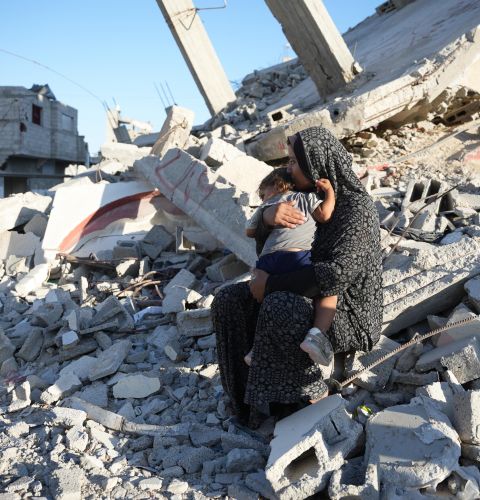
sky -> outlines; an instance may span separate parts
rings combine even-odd
[[[122,115],[151,123],[154,131],[159,130],[166,116],[163,105],[154,86],[167,83],[171,90],[176,104],[192,109],[195,113],[195,124],[202,123],[209,118],[209,113],[155,0],[18,0],[12,1],[4,0],[1,6],[2,28],[0,32],[0,85],[23,86],[29,88],[34,84],[48,83],[58,100],[78,109],[78,130],[88,143],[91,154],[95,155],[105,138],[106,118],[103,102],[112,108],[119,105]],[[199,13],[226,73],[235,88],[248,73],[280,62],[284,56],[294,56],[280,27],[263,0],[226,0],[226,8],[199,11]],[[324,0],[325,5],[341,34],[373,13],[382,0]],[[194,0],[196,8],[224,6],[224,0]],[[15,53],[23,58],[16,57],[6,52]]]

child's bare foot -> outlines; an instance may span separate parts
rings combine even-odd
[[[314,404],[325,398],[329,396],[329,394],[327,390],[326,392],[322,394],[320,398],[309,400],[310,405],[311,404]]]
[[[245,363],[249,366],[251,366],[252,358],[252,351],[251,351],[245,355],[244,359]]]

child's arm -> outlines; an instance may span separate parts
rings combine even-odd
[[[317,190],[325,192],[325,198],[323,202],[316,208],[312,214],[313,218],[319,223],[323,223],[328,222],[331,218],[334,211],[335,205],[335,193],[333,187],[328,179],[321,179],[316,182]]]
[[[262,211],[261,208],[263,207],[258,207],[247,221],[245,228],[246,236],[250,238],[255,238],[256,234],[256,230],[260,219],[262,215]]]
[[[328,296],[330,297],[316,298],[314,300],[314,321],[313,326],[320,329],[322,332],[326,332],[330,327],[333,321],[336,312],[337,300],[337,296]]]

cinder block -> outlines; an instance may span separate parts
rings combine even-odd
[[[328,489],[329,498],[333,500],[337,500],[350,498],[358,500],[378,500],[380,497],[380,488],[377,467],[375,464],[364,464],[364,457],[358,457],[346,462],[342,468],[333,472]]]
[[[204,309],[194,309],[181,312],[177,314],[177,326],[180,334],[190,337],[194,337],[210,335],[213,331],[213,325],[211,317],[211,310],[209,307]]]
[[[249,266],[238,260],[234,254],[229,254],[220,260],[207,267],[206,272],[209,279],[216,282],[224,282],[235,278],[249,271]]]
[[[463,443],[479,445],[480,443],[480,390],[468,391],[467,392],[454,394],[453,399],[453,424]]]
[[[293,414],[277,423],[274,432],[274,438],[271,443],[271,451],[266,468],[266,474],[279,500],[305,498],[325,488],[332,472],[340,467],[344,462],[345,458],[357,445],[363,430],[362,426],[350,418],[345,409],[345,401],[339,395],[328,397]]]

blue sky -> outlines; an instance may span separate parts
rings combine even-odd
[[[16,0],[2,2],[2,29],[0,33],[0,49],[16,53],[49,67],[85,87],[112,108],[117,102],[125,116],[151,122],[155,130],[159,130],[165,118],[163,107],[153,84],[168,82],[177,104],[193,109],[195,113],[195,123],[203,123],[209,116],[207,109],[166,24],[155,0]],[[233,82],[238,82],[251,71],[278,63],[285,54],[294,55],[286,46],[287,42],[278,23],[262,0],[228,0],[226,9],[204,11],[200,14],[228,77]],[[105,113],[101,103],[87,92],[61,77],[33,63],[9,55],[0,51],[0,85],[18,85],[28,87],[35,83],[48,83],[59,100],[76,108],[79,113],[79,133],[85,135],[91,153],[95,154],[105,137]],[[343,32],[374,12],[382,0],[325,0],[324,2],[339,30]],[[195,0],[196,8],[221,6],[224,0]]]

